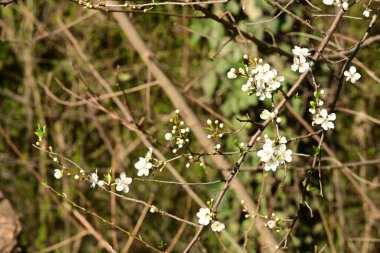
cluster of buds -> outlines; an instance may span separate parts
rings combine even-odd
[[[92,9],[94,7],[91,1],[87,0],[79,0],[78,3],[80,5],[84,6],[85,8]]]
[[[210,119],[208,119],[207,122],[208,127],[204,128],[210,133],[207,136],[207,138],[211,139],[212,138],[220,137],[221,139],[225,133],[221,131],[224,127],[224,124],[220,122],[218,121],[220,120],[215,120],[214,122]]]
[[[169,141],[173,141],[175,146],[173,147],[172,152],[176,154],[178,150],[188,145],[190,140],[189,139],[189,135],[190,129],[186,126],[185,125],[184,121],[181,120],[179,116],[179,110],[176,110],[175,114],[170,120],[170,121],[173,125],[171,132],[169,132],[165,133],[165,140]]]

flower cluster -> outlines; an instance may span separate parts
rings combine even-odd
[[[224,129],[224,124],[218,120],[215,120],[214,123],[211,119],[207,119],[207,123],[208,127],[204,129],[210,133],[207,136],[207,138],[211,139],[212,138],[221,137],[219,138],[223,137],[224,133],[222,131],[223,127]]]
[[[309,111],[313,116],[312,125],[316,124],[321,126],[324,130],[334,129],[334,125],[333,121],[335,121],[336,117],[335,113],[328,114],[327,110],[321,107],[325,104],[324,103],[320,96],[324,94],[324,90],[319,91],[321,92],[315,91],[313,94],[315,99],[314,101],[310,101],[310,106]]]
[[[334,5],[338,7],[340,7],[341,6],[344,10],[348,10],[349,4],[348,5],[348,0],[323,0],[323,3],[327,5]]]
[[[351,81],[349,82],[354,83],[361,78],[361,77],[360,73],[358,73],[356,68],[355,66],[351,66],[348,71],[346,71],[343,73],[346,77],[346,81]]]
[[[173,153],[177,153],[177,151],[187,145],[188,145],[189,141],[189,134],[190,130],[187,126],[186,128],[184,121],[180,120],[179,115],[179,110],[176,110],[176,112],[174,116],[170,120],[171,123],[173,123],[172,131],[170,132],[165,133],[165,140],[174,142],[175,146],[172,150]]]
[[[222,223],[218,221],[214,220],[214,215],[209,208],[200,208],[197,214],[196,214],[198,218],[198,223],[202,225],[206,226],[210,224],[212,221],[211,228],[214,232],[220,232],[225,229],[225,225]]]
[[[275,171],[279,165],[283,164],[286,162],[291,162],[292,160],[292,152],[289,148],[288,150],[286,146],[287,141],[285,137],[282,137],[278,136],[275,140],[271,140],[267,135],[264,136],[265,142],[262,149],[257,152],[257,154],[260,158],[260,161],[265,163],[264,170],[267,171],[271,171],[269,170]]]
[[[292,50],[292,52],[294,56],[293,60],[293,64],[291,65],[291,69],[296,72],[297,70],[299,73],[303,73],[306,71],[310,68],[310,65],[308,61],[307,62],[307,57],[310,56],[309,49],[307,48],[300,48],[302,47],[295,46]]]
[[[250,95],[255,94],[261,100],[265,100],[265,98],[271,98],[273,94],[277,89],[281,87],[281,83],[285,80],[283,76],[278,76],[276,70],[271,68],[269,64],[263,62],[263,60],[255,58],[253,60],[249,60],[247,56],[245,56],[246,64],[238,69],[238,73],[234,67],[227,74],[228,79],[234,79],[240,76],[246,79],[247,82],[242,86],[242,91],[247,93]]]
[[[137,170],[138,170],[137,175],[140,176],[144,176],[142,175],[148,176],[149,174],[149,170],[152,169],[153,165],[151,162],[153,149],[151,148],[150,147],[145,157],[139,157],[139,161],[134,165]]]

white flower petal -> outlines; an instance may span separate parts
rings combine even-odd
[[[329,113],[328,120],[330,121],[334,121],[336,118],[336,114],[335,113],[331,113],[330,115]]]
[[[119,183],[116,187],[117,192],[118,191],[122,191],[123,190],[123,186],[120,184]]]

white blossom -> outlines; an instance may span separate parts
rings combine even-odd
[[[278,166],[279,166],[279,161],[275,159],[273,159],[269,160],[269,161],[265,163],[264,170],[267,171],[276,171]]]
[[[99,179],[98,180],[97,170],[93,173],[91,173],[89,180],[90,184],[91,182],[91,187],[94,188],[95,188],[96,184],[98,183]]]
[[[149,171],[153,166],[154,165],[150,162],[153,150],[152,148],[149,148],[149,150],[146,155],[145,157],[140,157],[138,162],[134,165],[135,167],[138,171],[137,175],[139,176],[143,176],[143,175],[147,176],[149,175]],[[174,150],[173,151],[174,153]]]
[[[293,55],[299,57],[305,57],[305,58],[309,56],[310,56],[309,49],[307,48],[302,48],[298,46],[295,46],[292,50]]]
[[[61,170],[59,169],[55,169],[54,172],[54,176],[57,180],[58,179],[62,178],[63,174]]]
[[[350,80],[351,83],[355,83],[356,81],[360,79],[361,75],[358,73],[357,72],[356,68],[355,66],[351,66],[349,70],[344,72],[344,76],[346,76],[346,81]]]
[[[126,175],[123,171],[120,175],[120,177],[115,179],[116,186],[116,190],[119,191],[123,191],[124,193],[128,193],[129,191],[129,187],[128,185],[132,183],[132,178],[126,176]]]
[[[212,219],[211,216],[211,212],[209,208],[200,208],[197,214],[196,214],[198,218],[198,223],[202,225],[208,225]]]
[[[363,16],[367,17],[367,19],[370,15],[370,11],[372,10],[368,9],[365,9],[363,12]]]
[[[265,137],[265,142],[262,149],[257,152],[257,154],[260,159],[260,161],[265,163],[264,170],[267,171],[271,171],[269,170],[275,171],[279,165],[283,164],[286,162],[291,162],[292,160],[292,151],[288,149],[287,150],[286,143],[287,142],[285,137],[281,137],[276,141],[272,140],[267,137]]]
[[[231,68],[229,72],[227,74],[227,78],[230,79],[236,79],[237,77],[236,70],[235,68]]]
[[[301,56],[302,57],[294,57],[293,61],[293,65],[291,65],[291,69],[296,72],[298,70],[299,73],[303,73],[309,69],[310,65],[307,61],[305,57]]]
[[[349,5],[347,1],[348,0],[342,0],[343,2],[342,3],[342,7],[344,10],[348,10]]]
[[[97,184],[99,187],[103,187],[104,185],[104,181],[103,180],[99,180],[97,183]]]
[[[212,223],[211,228],[214,232],[220,232],[225,229],[225,225],[222,223],[218,221],[216,221]]]
[[[280,144],[277,151],[278,157],[278,161],[279,159],[280,164],[282,164],[286,161],[287,162],[291,162],[292,160],[292,150],[287,150],[285,144]]]
[[[274,220],[269,220],[267,223],[268,228],[270,229],[274,229],[276,226],[276,221]]]
[[[268,138],[263,146],[263,149],[257,152],[257,155],[260,157],[260,161],[264,162],[268,162],[271,158],[273,156],[275,149],[274,151],[273,145],[273,141],[269,139]]]
[[[335,0],[323,0],[323,3],[327,5],[333,5],[335,2]]]
[[[270,110],[264,109],[260,115],[260,118],[264,120],[266,120],[270,118],[273,118],[277,115],[275,114],[277,113],[273,112],[268,111]]]
[[[334,125],[333,122],[336,118],[336,117],[335,113],[328,114],[327,110],[325,109],[321,109],[315,120],[315,123],[322,126],[321,127],[325,130],[332,129],[334,129]]]
[[[242,85],[241,90],[246,93],[250,95],[255,94],[260,100],[264,100],[267,98],[271,98],[273,93],[281,86],[281,82],[285,80],[283,76],[278,76],[276,69],[271,69],[270,65],[266,63],[264,64],[260,64],[262,61],[256,59],[256,64],[250,69],[246,64],[243,68],[239,68],[239,72],[242,76],[246,78],[247,82]]]
[[[150,209],[151,214],[152,213],[154,213],[158,212],[158,208],[156,206],[152,205]]]
[[[173,135],[171,134],[173,133],[166,133],[165,136],[165,140],[171,140]]]
[[[348,10],[349,5],[348,4],[348,0],[323,0],[323,3],[327,5],[334,5],[339,7],[341,6],[344,10]]]

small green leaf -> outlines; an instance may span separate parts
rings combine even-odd
[[[167,245],[168,244],[162,241],[160,241],[158,245],[158,248],[161,249],[165,249]]]
[[[39,123],[37,126],[37,129],[35,133],[36,135],[39,139],[40,140],[42,139],[46,132],[46,125],[42,127],[41,126]]]
[[[316,105],[314,101],[310,101],[310,105],[313,109],[314,107],[315,109]]]
[[[109,185],[111,182],[112,178],[111,171],[109,171],[104,175],[104,179]]]
[[[306,189],[308,192],[312,192],[316,190],[317,190],[317,188],[313,186],[309,185],[307,185]]]
[[[302,182],[302,186],[303,184],[304,188],[307,182],[307,179],[305,178]]]
[[[315,146],[313,146],[313,151],[315,156],[319,155],[320,151],[321,151],[319,147]]]

